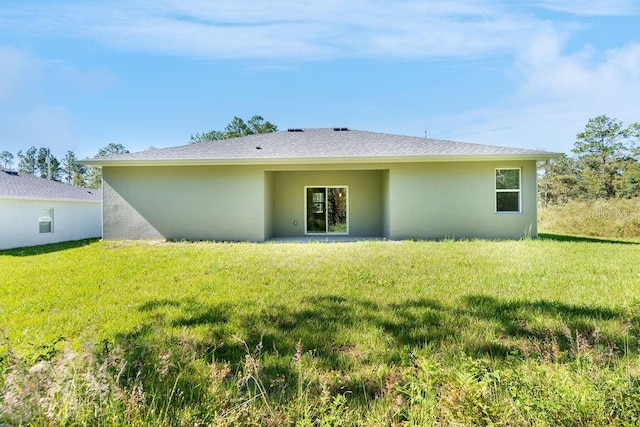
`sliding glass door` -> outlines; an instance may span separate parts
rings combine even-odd
[[[306,210],[306,228],[305,232],[308,234],[348,234],[348,188],[345,186],[328,186],[326,187],[305,187],[306,197],[305,196]]]

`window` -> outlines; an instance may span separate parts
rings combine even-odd
[[[496,212],[521,212],[521,199],[520,195],[521,191],[521,178],[520,180],[521,170],[518,168],[509,168],[507,169],[496,169],[495,180],[496,178]]]
[[[348,234],[348,201],[347,197],[348,189],[346,186],[337,186],[335,187],[305,187],[305,194],[306,212],[305,221],[306,223],[305,234]]]
[[[48,209],[40,209],[39,220],[39,233],[53,233],[53,207]]]

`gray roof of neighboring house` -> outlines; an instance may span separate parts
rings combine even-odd
[[[282,131],[197,144],[192,144],[180,146],[85,160],[84,164],[99,165],[192,164],[237,163],[266,163],[361,162],[462,160],[466,159],[477,160],[502,158],[523,159],[547,159],[558,155],[552,152],[486,145],[355,130],[325,128],[321,129],[298,129],[294,131]]]
[[[23,198],[40,199],[94,201],[100,202],[102,198],[101,190],[84,188],[80,188],[54,181],[49,180],[3,168],[0,168],[0,198]]]

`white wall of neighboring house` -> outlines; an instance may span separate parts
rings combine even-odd
[[[14,198],[0,198],[0,249],[6,249],[46,244],[101,237],[102,233],[102,205],[100,201],[84,201]],[[53,209],[53,229],[51,233],[41,233],[39,224],[41,209]]]

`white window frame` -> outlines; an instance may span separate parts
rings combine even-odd
[[[498,167],[500,168],[495,168],[493,177],[495,190],[494,195],[494,208],[496,214],[522,214],[522,167]],[[497,171],[503,171],[506,170],[518,170],[518,189],[497,189]],[[509,193],[518,192],[518,211],[498,211],[498,199],[497,194],[501,192]]]
[[[41,208],[39,212],[38,223],[38,228],[39,234],[54,234],[54,208]],[[44,223],[49,223],[49,231],[41,231],[41,225]]]
[[[311,236],[340,236],[349,235],[349,225],[350,209],[349,204],[350,190],[348,185],[309,185],[304,187],[304,196],[303,194],[304,202],[304,234]],[[325,198],[329,189],[336,188],[346,188],[346,232],[330,232],[326,231],[323,233],[308,232],[307,228],[308,226],[308,220],[307,191],[310,188],[325,188]],[[328,210],[325,205],[325,229],[328,230]],[[325,204],[326,206],[326,199]]]

